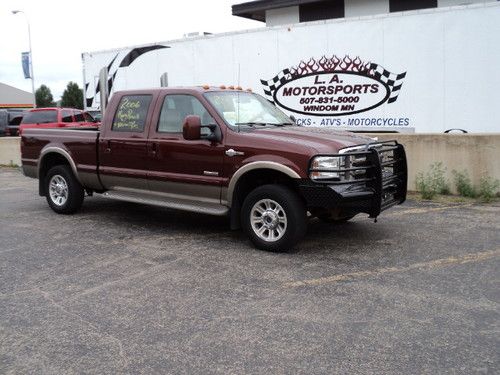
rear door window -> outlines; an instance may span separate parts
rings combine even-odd
[[[73,122],[73,117],[72,112],[74,111],[68,110],[62,110],[61,112],[62,122],[66,123],[70,123]]]
[[[133,132],[143,132],[145,127],[146,120],[150,104],[152,99],[152,95],[127,95],[122,97],[116,111],[112,125],[112,131]]]
[[[22,124],[34,124],[41,123],[39,124],[48,123],[53,123],[57,122],[57,111],[55,110],[50,110],[48,111],[37,111],[29,112],[23,117]]]
[[[12,119],[9,123],[9,125],[18,125],[20,124],[23,117],[24,116],[20,115],[19,116],[12,118]]]

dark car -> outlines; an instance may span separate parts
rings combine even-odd
[[[19,135],[19,125],[25,113],[23,110],[19,110],[15,109],[11,110],[9,109],[0,110],[0,136],[15,136]]]
[[[21,112],[23,113],[18,113],[12,114],[12,116],[8,126],[7,127],[7,134],[5,135],[15,136],[19,136],[19,130],[20,124],[25,114],[25,112]]]
[[[7,127],[9,123],[9,113],[5,110],[0,110],[0,136],[5,136],[7,131]]]

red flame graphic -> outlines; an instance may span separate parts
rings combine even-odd
[[[358,56],[353,60],[347,55],[341,59],[334,55],[330,59],[325,56],[322,56],[318,61],[313,58],[306,62],[302,61],[296,66],[289,69],[290,73],[293,78],[313,73],[330,72],[355,72],[368,75],[373,75],[373,71],[370,68],[370,62],[363,62]]]

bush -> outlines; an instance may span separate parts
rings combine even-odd
[[[500,181],[496,179],[494,181],[491,177],[487,176],[485,176],[481,178],[479,188],[479,197],[485,202],[489,202],[497,195],[497,191],[500,186]]]
[[[477,196],[477,193],[466,170],[460,171],[453,170],[452,172],[454,176],[454,181],[457,191],[461,196],[473,198]]]
[[[440,194],[450,194],[450,189],[448,183],[446,180],[445,175],[446,167],[443,167],[442,162],[438,162],[432,164],[429,171],[425,173],[425,174],[421,172],[417,174],[416,181],[416,186],[417,190],[421,193],[423,199],[433,199],[435,195]]]

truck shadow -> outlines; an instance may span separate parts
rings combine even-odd
[[[126,219],[126,226],[143,226],[152,231],[169,229],[202,232],[212,232],[214,231],[222,233],[229,230],[229,222],[227,218],[208,215],[152,206],[135,203],[108,200],[96,197],[97,198],[86,199],[82,211],[83,214],[89,214],[104,217],[111,220],[115,220]]]
[[[100,223],[111,222],[118,226],[123,226],[142,235],[168,235],[175,234],[184,235],[190,238],[197,237],[202,241],[209,236],[219,241],[224,241],[228,240],[233,244],[252,251],[253,247],[242,230],[231,231],[229,227],[229,218],[221,217],[126,202],[115,201],[96,197],[86,199],[80,215],[89,216]],[[370,243],[384,239],[391,234],[386,225],[376,224],[361,215],[349,222],[340,224],[324,223],[314,218],[309,220],[307,236],[295,247],[291,253],[296,254],[314,254],[338,252],[349,252],[352,247],[359,248],[365,248]]]

